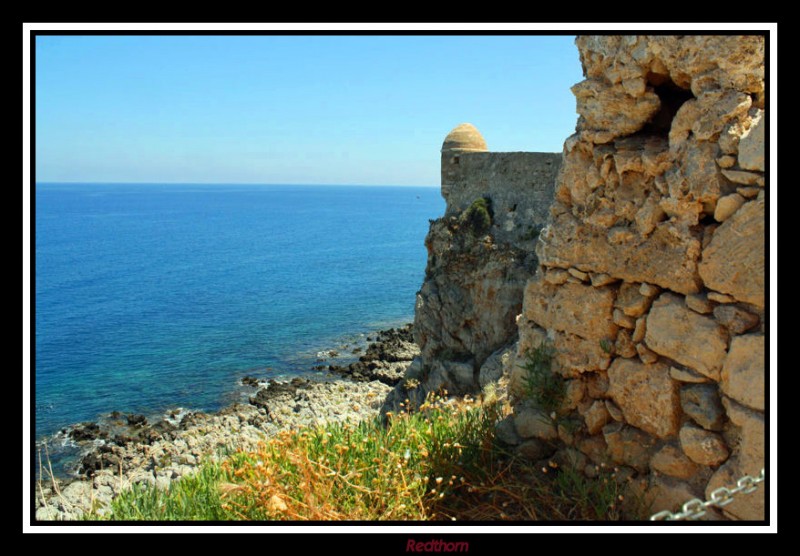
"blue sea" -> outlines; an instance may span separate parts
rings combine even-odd
[[[284,377],[309,372],[317,360],[317,352],[363,338],[368,332],[412,321],[416,293],[423,280],[426,258],[424,242],[429,220],[443,214],[445,204],[436,188],[335,186],[119,184],[38,184],[35,193],[35,421],[37,439],[45,437],[72,423],[97,419],[113,410],[150,415],[178,407],[215,411],[232,401],[238,380],[243,376]]]

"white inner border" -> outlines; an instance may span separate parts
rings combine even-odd
[[[625,532],[692,533],[777,532],[777,293],[777,208],[778,204],[777,173],[777,23],[733,23],[722,24],[700,23],[545,23],[449,24],[441,23],[103,23],[24,23],[23,29],[23,339],[23,532],[50,533],[79,532],[176,532],[199,533],[208,532],[265,533],[378,533],[415,534],[419,540],[431,540],[441,533],[451,535],[481,533],[618,533]],[[770,526],[628,526],[598,525],[554,526],[470,526],[466,529],[455,526],[343,526],[334,524],[321,526],[186,526],[176,525],[132,526],[116,525],[88,526],[32,526],[30,519],[30,452],[30,376],[30,310],[30,176],[30,31],[287,31],[510,31],[551,32],[555,31],[622,32],[636,32],[642,29],[649,31],[769,31],[769,81],[768,85],[769,127],[769,198],[770,230],[769,259],[770,267],[769,298],[770,387],[769,391],[770,419],[770,464],[767,474],[770,492]]]

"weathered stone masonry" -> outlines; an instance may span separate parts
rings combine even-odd
[[[578,434],[562,434],[563,450],[588,467],[604,461],[631,468],[647,478],[657,496],[653,510],[674,509],[682,503],[749,474],[754,475],[764,466],[765,312],[764,40],[758,36],[612,37],[579,37],[577,41],[586,80],[573,87],[580,116],[576,134],[566,140],[550,221],[536,247],[541,269],[526,286],[518,350],[519,357],[546,340],[557,347],[553,369],[565,378],[574,394],[565,410],[583,424]],[[764,519],[764,489],[738,499],[723,510],[729,517]],[[516,409],[515,423],[525,422],[533,409],[520,402]],[[522,368],[514,367],[512,389],[520,390]]]
[[[410,368],[408,378],[418,378],[423,388],[397,388],[386,408],[409,396],[415,402],[429,390],[472,391],[499,377],[507,377],[515,412],[498,426],[498,435],[530,459],[567,461],[591,474],[597,464],[615,465],[657,494],[652,510],[675,509],[690,498],[702,496],[764,467],[765,351],[765,275],[764,38],[759,36],[583,36],[576,39],[586,79],[573,87],[580,116],[576,133],[565,141],[563,155],[528,153],[489,153],[477,129],[462,124],[447,137],[442,152],[442,192],[447,202],[446,216],[432,223],[427,242],[429,257],[426,279],[418,296],[415,335],[423,354]],[[525,394],[523,360],[543,342],[556,348],[552,369],[566,381],[566,400],[554,419]],[[758,489],[708,517],[764,518],[764,490]],[[490,226],[484,227],[481,205],[490,207]]]

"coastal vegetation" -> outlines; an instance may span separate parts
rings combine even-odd
[[[473,236],[477,237],[486,234],[491,227],[493,217],[492,212],[491,199],[486,197],[480,197],[474,201],[466,211],[462,214],[462,221]]]
[[[641,511],[628,503],[627,486],[612,469],[598,468],[599,474],[591,480],[551,460],[543,467],[514,458],[493,432],[504,408],[491,390],[480,399],[449,400],[430,396],[419,412],[391,415],[388,426],[375,419],[355,424],[349,422],[285,431],[259,445],[255,450],[234,452],[221,461],[203,463],[196,472],[171,483],[166,489],[140,484],[114,498],[109,512],[87,514],[85,520],[284,520],[307,521],[351,520],[559,520],[642,518],[630,512]]]
[[[522,366],[525,372],[525,389],[527,397],[533,400],[535,404],[549,414],[559,410],[566,395],[566,384],[562,377],[552,371],[552,366],[555,349],[551,344],[544,343],[535,349],[530,351],[527,355],[525,362]]]

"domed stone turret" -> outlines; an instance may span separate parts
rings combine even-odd
[[[462,123],[453,129],[446,137],[442,147],[442,152],[482,152],[489,151],[486,142],[476,127],[469,123]]]

